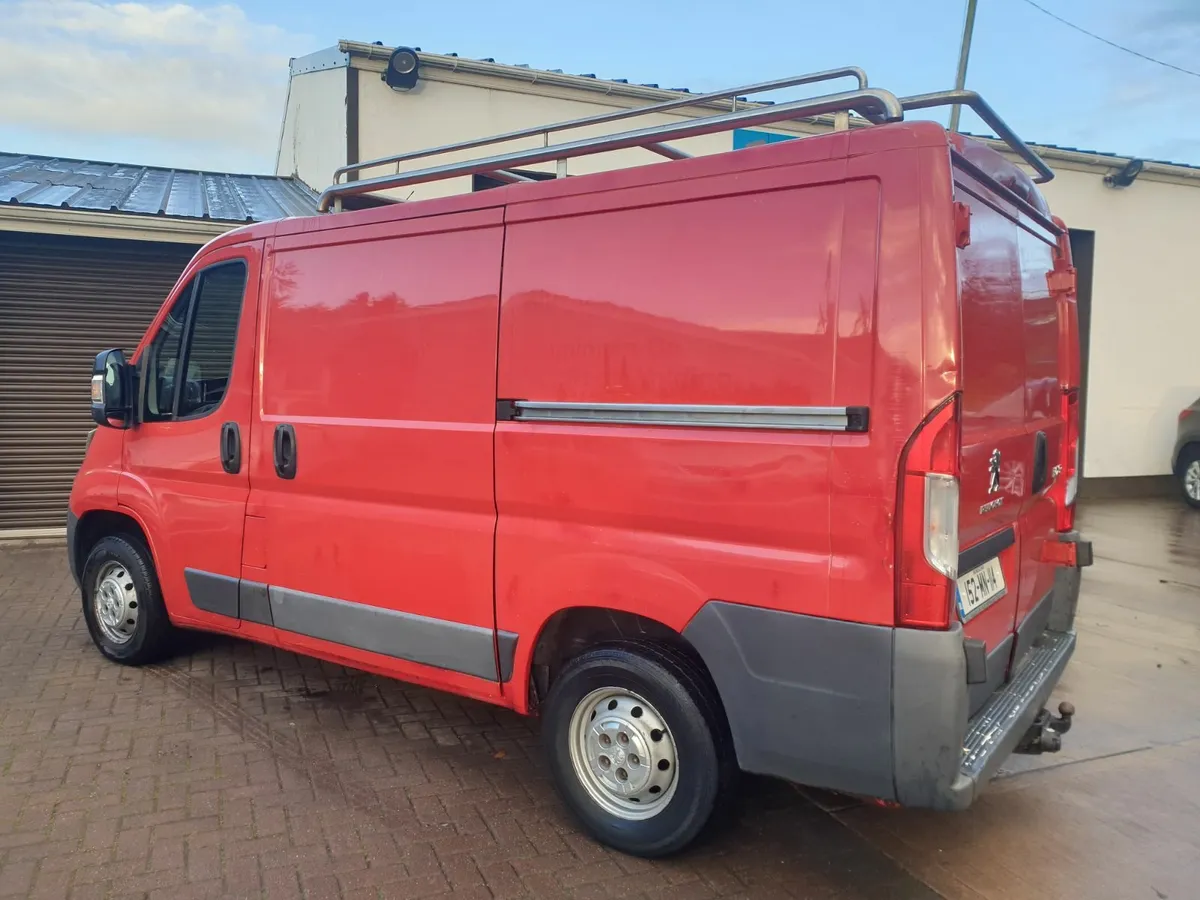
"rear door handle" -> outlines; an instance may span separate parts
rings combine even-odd
[[[1046,485],[1048,460],[1047,459],[1047,438],[1045,432],[1039,431],[1035,437],[1035,444],[1034,461],[1032,477],[1031,494],[1035,495],[1041,492]]]
[[[274,462],[276,473],[280,478],[291,479],[295,477],[297,465],[296,438],[293,426],[286,424],[278,424],[274,433]]]
[[[222,425],[220,436],[220,456],[223,469],[229,474],[237,475],[240,470],[242,454],[239,425],[235,422],[227,422]]]

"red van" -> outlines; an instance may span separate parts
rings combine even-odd
[[[368,192],[486,171],[506,186],[463,195],[248,226],[213,240],[194,257],[128,364],[116,349],[98,355],[91,393],[96,429],[71,494],[67,548],[91,637],[109,659],[136,666],[169,654],[178,628],[223,632],[540,716],[549,764],[566,803],[596,838],[629,853],[657,857],[687,846],[731,794],[738,770],[912,806],[964,809],[1011,751],[1056,750],[1073,711],[1044,708],[1072,653],[1079,567],[1090,563],[1090,545],[1074,531],[1079,375],[1074,279],[1067,238],[1029,175],[989,147],[903,113],[951,101],[972,105],[1044,180],[1050,171],[974,93],[958,92],[904,99],[864,86],[857,90],[333,185],[322,201],[341,209]],[[679,137],[847,110],[867,121],[821,135],[693,159],[664,143]],[[632,146],[647,146],[671,162],[531,183],[516,167]]]

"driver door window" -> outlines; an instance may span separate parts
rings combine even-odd
[[[195,278],[181,291],[147,351],[144,371],[146,379],[145,401],[142,420],[146,422],[169,421],[174,413],[175,376],[182,348],[187,316]]]
[[[218,408],[225,395],[231,371],[246,280],[246,266],[241,260],[216,265],[198,274],[180,293],[147,351],[145,401],[143,407],[143,421],[152,422],[203,417]]]

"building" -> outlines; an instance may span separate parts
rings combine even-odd
[[[294,179],[184,171],[0,153],[0,386],[0,534],[32,534],[64,528],[68,493],[90,430],[89,384],[95,353],[111,346],[131,352],[194,252],[209,239],[246,222],[315,213],[315,194]]]
[[[1053,210],[1069,224],[1080,278],[1080,311],[1085,357],[1084,483],[1093,491],[1161,490],[1166,486],[1177,412],[1200,395],[1200,366],[1195,361],[1193,335],[1200,330],[1200,303],[1189,257],[1195,223],[1200,222],[1200,167],[1045,145],[1033,145],[1057,174],[1043,189]],[[390,155],[683,97],[675,90],[441,54],[419,53],[418,81],[410,90],[393,90],[382,80],[392,48],[343,40],[335,47],[293,61],[276,171],[319,187],[327,186],[338,167]],[[753,143],[822,132],[847,123],[827,118],[778,125],[758,132],[724,132],[674,143],[689,154],[723,152]],[[654,116],[551,135],[550,143],[730,110],[732,101],[718,101]],[[567,161],[567,174],[660,161],[661,157],[636,149]],[[468,176],[420,186],[393,199],[415,199],[494,186],[487,178]],[[491,148],[495,152],[540,146],[541,138],[527,138]],[[533,177],[551,177],[559,171],[552,163],[531,167]],[[437,158],[445,162],[487,152],[477,150]],[[362,170],[363,178],[395,171],[394,167]]]

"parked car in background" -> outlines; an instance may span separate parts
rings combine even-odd
[[[1179,415],[1172,469],[1179,479],[1185,500],[1193,507],[1200,508],[1200,397],[1189,406],[1182,410]]]

